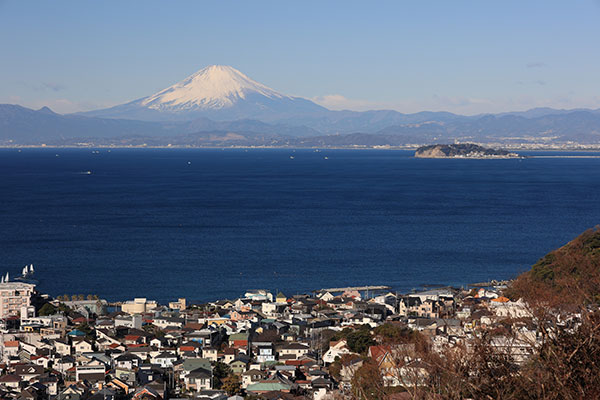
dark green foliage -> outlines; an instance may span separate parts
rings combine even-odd
[[[413,342],[417,337],[417,332],[416,332],[409,328],[404,326],[399,326],[396,324],[388,323],[384,324],[374,328],[373,332],[375,336],[380,337],[383,342],[388,343],[396,343]]]
[[[213,368],[214,385],[217,389],[221,388],[224,379],[232,374],[231,369],[227,364],[220,362],[216,362]]]
[[[38,313],[38,315],[43,316],[47,316],[52,315],[56,313],[57,309],[56,307],[49,303],[45,303],[40,309]]]
[[[554,275],[553,264],[556,260],[556,256],[552,253],[549,253],[535,264],[532,267],[531,273],[533,278],[543,281],[550,281],[554,279]]]
[[[346,328],[334,336],[333,340],[339,340],[343,338],[347,340],[347,344],[349,349],[353,352],[358,353],[364,353],[368,350],[369,346],[376,344],[372,337],[369,325],[361,325],[358,329],[354,330],[350,328]]]

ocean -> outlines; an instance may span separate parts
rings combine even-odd
[[[290,295],[328,287],[359,285],[388,285],[400,293],[430,285],[464,285],[485,280],[511,278],[530,267],[538,258],[600,222],[600,158],[534,158],[501,160],[415,159],[410,151],[373,150],[189,149],[0,149],[0,272],[16,277],[25,264],[34,263],[39,291],[55,296],[65,294],[94,294],[112,301],[144,297],[162,302],[182,297],[197,302],[242,296],[247,289],[265,289]],[[528,152],[528,156],[600,155],[596,153]]]

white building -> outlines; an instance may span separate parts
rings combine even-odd
[[[25,310],[29,310],[31,306],[31,298],[35,291],[35,285],[21,282],[7,282],[0,284],[0,318],[5,318],[11,316],[21,316],[21,313]]]
[[[157,301],[150,301],[145,298],[136,298],[132,301],[128,301],[122,304],[121,310],[126,313],[133,315],[134,314],[142,314],[154,309],[158,307]]]

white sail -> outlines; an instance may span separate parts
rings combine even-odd
[[[3,275],[0,281],[0,283],[4,283],[4,277]]]
[[[25,266],[22,271],[22,276],[25,277],[28,273],[28,266]]]
[[[9,282],[10,278],[9,279],[9,274],[7,271],[5,278],[5,283],[8,282]]]
[[[34,269],[33,264],[30,264],[29,269],[29,273],[32,274],[34,273]]]

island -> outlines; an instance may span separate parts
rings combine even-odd
[[[420,158],[458,158],[481,159],[494,159],[519,158],[519,155],[505,150],[487,148],[474,144],[436,144],[434,145],[422,146],[416,150],[415,157]]]

